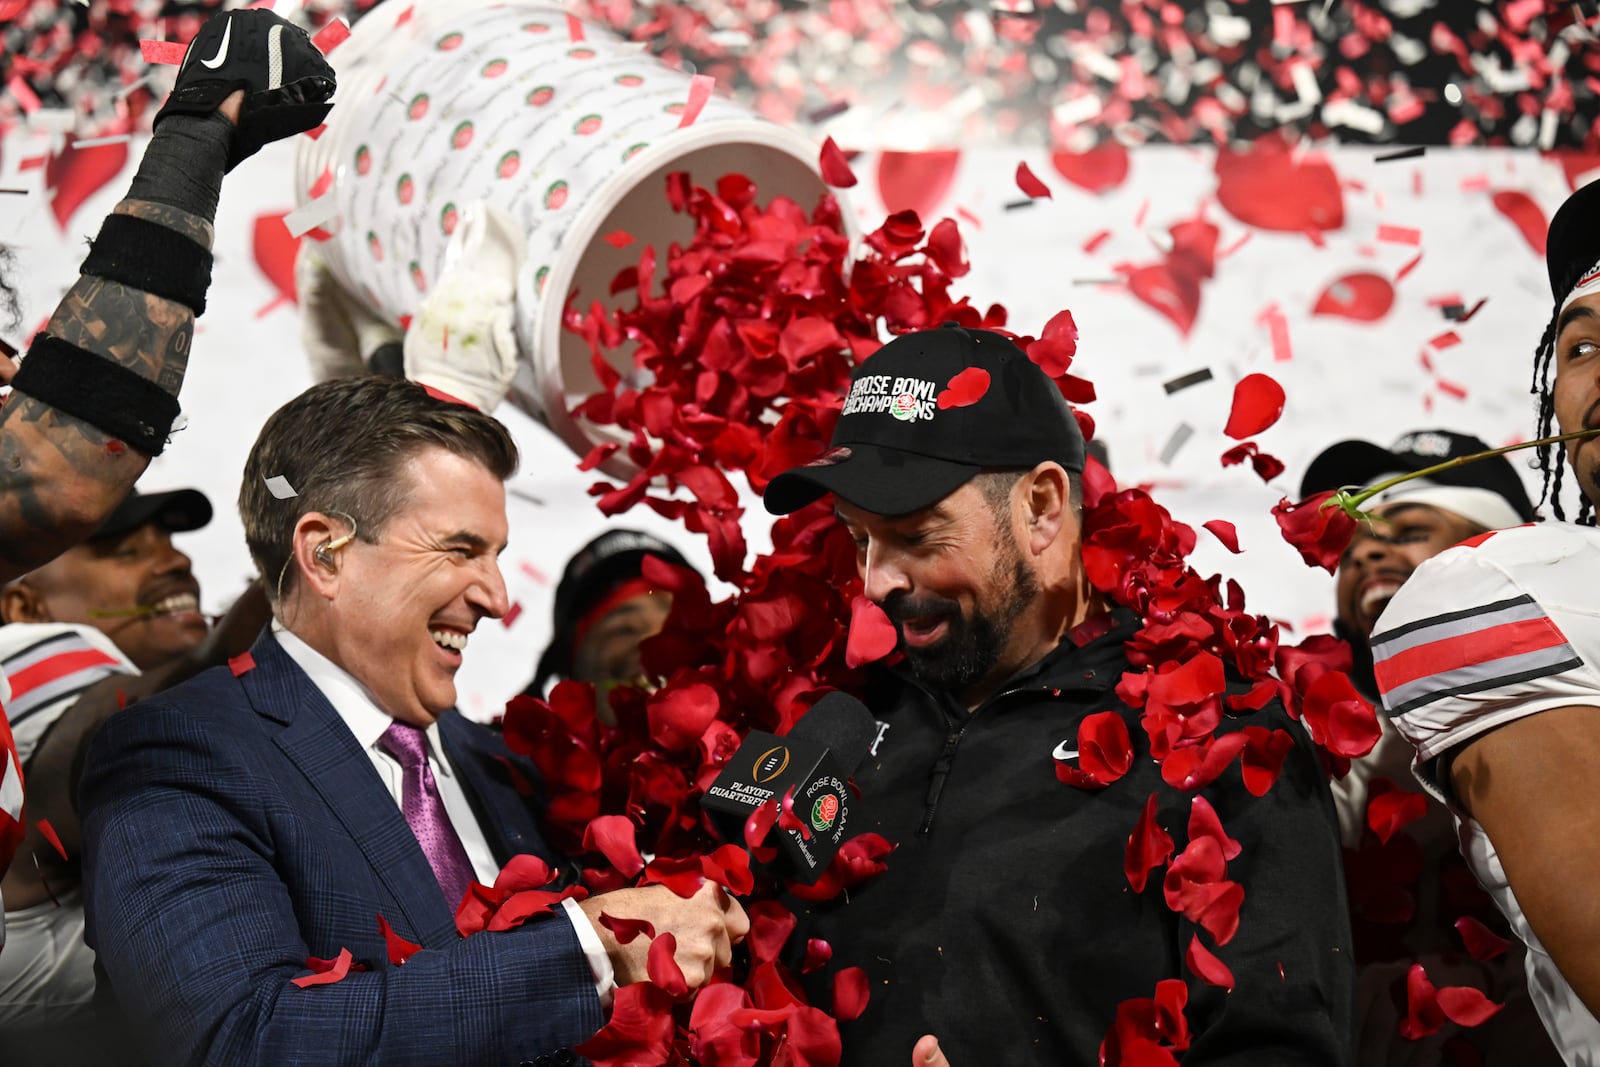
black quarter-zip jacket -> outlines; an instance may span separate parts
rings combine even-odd
[[[1196,979],[1182,962],[1197,927],[1166,907],[1159,868],[1141,894],[1132,892],[1124,872],[1125,846],[1150,793],[1160,795],[1159,822],[1181,852],[1187,842],[1190,796],[1163,784],[1136,711],[1123,705],[1113,691],[1128,665],[1122,646],[1138,625],[1131,613],[1119,612],[1115,629],[1080,648],[1067,641],[974,711],[898,672],[883,672],[867,699],[881,725],[877,744],[855,775],[862,793],[861,826],[898,844],[885,872],[834,902],[799,907],[802,931],[832,944],[834,967],[863,966],[872,999],[861,1018],[841,1026],[844,1067],[899,1067],[921,1034],[935,1032],[955,1067],[995,1064],[1093,1065],[1120,1002],[1153,995],[1161,979],[1185,980],[1192,1041],[1183,1065],[1335,1065],[1349,1062],[1353,968],[1336,824],[1325,780],[1308,738],[1276,702],[1254,714],[1225,719],[1218,734],[1252,725],[1287,729],[1297,739],[1275,786],[1261,799],[1244,790],[1237,762],[1203,791],[1242,850],[1227,873],[1246,890],[1237,935],[1226,947],[1200,937],[1235,974],[1231,994]],[[1086,790],[1061,783],[1054,772],[1058,753],[1075,763],[1078,724],[1105,709],[1124,714],[1135,749],[1134,769],[1106,789]]]

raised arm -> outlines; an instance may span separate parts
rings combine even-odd
[[[93,531],[164,446],[178,410],[177,397],[188,364],[195,316],[203,312],[211,265],[212,223],[224,173],[263,144],[314,127],[326,113],[334,85],[333,72],[303,32],[267,11],[245,10],[216,15],[195,37],[129,192],[104,224],[84,263],[83,274],[63,299],[12,379],[13,393],[0,412],[0,581],[8,581],[48,561]],[[197,52],[224,60],[214,67],[191,59]]]

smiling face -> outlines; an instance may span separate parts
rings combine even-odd
[[[1479,527],[1458,515],[1432,506],[1402,500],[1371,509],[1382,521],[1361,525],[1341,558],[1337,574],[1336,595],[1338,619],[1353,632],[1368,638],[1383,608],[1422,562],[1482,531]]]
[[[426,447],[401,464],[398,477],[405,498],[372,542],[358,537],[335,551],[330,576],[318,579],[321,590],[309,607],[316,613],[304,638],[367,687],[383,710],[399,720],[425,727],[456,702],[455,677],[471,632],[482,618],[501,618],[509,606],[497,558],[508,540],[504,488],[500,479],[476,461],[436,447]],[[285,619],[298,634],[293,608]]]
[[[1600,427],[1600,293],[1594,293],[1574,301],[1559,317],[1554,356],[1555,374],[1553,388],[1554,411],[1559,429],[1562,434]],[[1600,439],[1587,439],[1567,444],[1568,456],[1583,494],[1600,506]]]
[[[836,512],[856,542],[858,567],[865,584],[865,595],[881,606],[900,634],[899,647],[920,678],[966,698],[969,705],[1029,663],[1038,649],[1033,630],[1018,624],[1038,600],[1039,585],[1017,541],[1009,505],[998,510],[971,481],[930,508],[906,516],[880,517],[839,500]]]
[[[173,546],[170,533],[152,523],[123,534],[92,539],[69,550],[8,588],[2,599],[5,621],[75,623],[91,626],[104,632],[142,671],[157,667],[195,648],[207,637],[208,621],[199,613],[199,586],[191,571],[190,558]]]

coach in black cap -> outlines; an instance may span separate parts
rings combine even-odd
[[[1129,836],[1148,797],[1158,797],[1158,823],[1181,840],[1193,796],[1164,785],[1136,712],[1114,692],[1129,666],[1125,645],[1141,621],[1092,589],[1081,562],[1083,437],[1057,386],[1007,336],[947,326],[899,336],[858,366],[828,452],[772,480],[764,496],[768,510],[783,514],[832,493],[836,512],[855,539],[865,592],[894,622],[903,660],[878,672],[865,695],[881,725],[872,754],[857,771],[867,826],[897,845],[885,871],[837,902],[803,911],[807,934],[832,944],[836,965],[865,967],[872,995],[862,1017],[841,1027],[846,1066],[902,1062],[920,1034],[935,1030],[955,1067],[983,1063],[1093,1063],[1123,1001],[1151,997],[1162,980],[1184,981],[1191,1041],[1185,1064],[1345,1064],[1348,1058],[1351,969],[1336,829],[1321,772],[1308,744],[1294,745],[1276,785],[1261,799],[1243,789],[1237,766],[1200,791],[1241,846],[1226,875],[1245,889],[1238,933],[1215,951],[1235,975],[1232,994],[1199,980],[1183,963],[1198,929],[1167,908],[1159,877],[1134,893],[1123,870]],[[1124,777],[1096,791],[1063,784],[1057,767],[1078,768],[1079,724],[1105,711],[1121,719],[1133,741],[1134,764]],[[1219,736],[1248,724],[1288,730],[1291,722],[1276,703],[1243,721],[1223,720]]]

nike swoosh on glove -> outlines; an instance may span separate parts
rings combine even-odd
[[[304,31],[265,9],[241,9],[220,13],[206,22],[190,43],[171,94],[155,119],[156,126],[169,114],[209,115],[234,90],[244,90],[245,96],[225,169],[229,170],[267,144],[317,127],[327,115],[336,86],[334,71]]]

